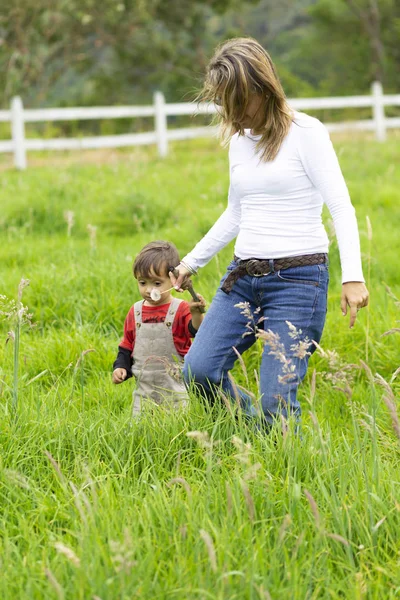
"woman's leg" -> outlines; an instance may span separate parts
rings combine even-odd
[[[210,398],[214,398],[219,386],[234,399],[237,393],[229,382],[228,373],[237,358],[233,346],[241,354],[254,343],[255,337],[251,326],[257,323],[261,315],[265,319],[263,323],[265,347],[263,353],[260,375],[261,401],[265,420],[270,424],[281,414],[286,417],[291,413],[300,416],[300,406],[297,399],[297,388],[307,372],[309,356],[315,349],[312,340],[319,342],[325,322],[329,276],[326,264],[286,269],[260,278],[246,276],[238,280],[228,295],[219,289],[185,360],[184,375],[187,383],[194,382],[201,392]],[[256,412],[249,397],[241,392],[242,404],[248,414],[255,416]],[[247,316],[239,305],[248,302]],[[259,306],[262,313],[256,313]]]
[[[229,379],[228,374],[237,359],[237,355],[233,347],[241,354],[255,342],[254,330],[247,327],[249,319],[246,315],[242,314],[242,309],[234,305],[245,303],[249,303],[248,309],[252,314],[257,307],[253,302],[251,285],[241,280],[241,285],[236,285],[228,295],[219,288],[185,359],[184,368],[184,376],[187,383],[194,383],[199,391],[212,401],[218,394],[218,389],[222,388],[223,392],[228,395],[234,400],[239,395],[242,407],[248,415],[257,414],[248,395],[234,387]],[[255,319],[259,318],[256,314]]]
[[[292,413],[298,418],[301,412],[300,405],[297,398],[297,390],[306,373],[310,355],[315,349],[313,340],[318,343],[321,337],[325,321],[327,301],[328,273],[326,265],[296,267],[268,275],[260,280],[260,296],[264,318],[264,348],[260,373],[261,401],[266,422],[272,423],[281,413],[285,418]]]

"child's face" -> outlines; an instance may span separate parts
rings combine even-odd
[[[161,275],[151,272],[144,277],[138,275],[137,280],[140,294],[148,305],[155,306],[165,304],[171,302],[171,296],[170,289],[172,288],[170,277],[166,274]]]

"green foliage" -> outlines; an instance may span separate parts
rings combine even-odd
[[[104,0],[100,3],[89,0],[5,0],[0,7],[0,66],[5,75],[0,97],[0,105],[8,107],[12,95],[22,95],[26,107],[44,106],[138,104],[150,103],[154,90],[163,90],[169,102],[192,100],[201,85],[207,63],[216,45],[225,39],[236,36],[253,36],[267,48],[277,65],[285,90],[289,96],[340,95],[368,92],[373,79],[382,79],[386,91],[398,92],[400,82],[400,52],[398,43],[400,27],[400,5],[393,0],[382,0],[372,3],[367,0],[304,0],[293,2],[286,0],[207,0],[173,1]],[[57,124],[67,134],[71,133],[72,124]],[[112,132],[128,125],[114,122],[110,126]]]
[[[151,410],[138,424],[130,421],[133,380],[113,387],[110,374],[127,309],[139,298],[131,271],[134,255],[152,238],[171,239],[183,254],[190,250],[225,207],[228,181],[227,154],[212,139],[175,144],[166,160],[159,160],[152,148],[119,155],[119,161],[106,165],[89,165],[76,156],[76,165],[65,154],[65,165],[33,167],[23,173],[5,169],[0,184],[2,227],[0,231],[0,292],[14,300],[21,277],[30,278],[30,286],[23,290],[22,302],[33,314],[34,327],[20,330],[18,419],[11,419],[14,362],[13,341],[0,344],[0,512],[1,599],[45,598],[211,598],[215,600],[273,598],[397,598],[400,587],[398,545],[400,518],[398,487],[399,444],[385,396],[398,395],[398,334],[382,335],[396,326],[400,308],[384,286],[399,298],[398,239],[400,172],[398,139],[382,144],[366,140],[334,140],[358,216],[365,273],[370,273],[371,307],[359,313],[354,331],[340,313],[340,271],[336,242],[331,242],[329,308],[321,347],[332,352],[330,360],[316,352],[299,396],[303,409],[302,436],[295,434],[292,422],[284,435],[278,427],[268,436],[219,404],[211,409],[193,395],[189,410],[181,415]],[[210,301],[233,250],[229,245],[197,275],[196,288]],[[244,356],[249,383],[239,364],[234,370],[235,381],[258,394],[254,373],[263,347],[259,342]],[[0,322],[0,335],[4,341],[14,321]],[[95,247],[86,228],[89,223],[98,227]],[[65,210],[75,213],[69,236]],[[131,222],[132,211],[141,216],[141,229]],[[372,224],[372,240],[367,237],[367,214]],[[361,367],[368,347],[368,366]],[[386,384],[373,377],[378,372]]]
[[[0,23],[2,27],[2,43],[0,47],[0,61],[5,73],[5,86],[2,92],[2,104],[15,94],[21,94],[28,105],[67,104],[112,104],[130,101],[134,98],[137,104],[148,100],[153,89],[163,89],[172,100],[193,89],[193,76],[203,71],[205,64],[203,30],[207,19],[214,13],[224,12],[236,0],[191,0],[184,3],[158,0],[143,2],[139,0],[105,0],[100,3],[89,0],[57,0],[51,3],[47,0],[29,0],[25,2],[4,2],[0,8]]]
[[[392,0],[381,0],[377,2],[345,0],[319,0],[308,10],[313,21],[312,42],[321,52],[320,58],[325,64],[320,66],[320,72],[325,71],[323,85],[328,92],[338,89],[343,93],[368,90],[372,81],[381,80],[386,91],[396,91],[400,86],[399,64],[400,56],[397,44],[400,18],[400,5]],[[309,55],[308,48],[303,46],[302,58]]]

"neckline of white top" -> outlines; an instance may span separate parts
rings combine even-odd
[[[244,131],[245,135],[251,139],[257,140],[261,138],[261,135],[258,135],[252,134],[252,130],[250,129],[245,128]]]
[[[250,128],[244,128],[244,130],[245,136],[253,140],[258,140],[262,137],[259,133],[258,135],[252,134],[252,129]],[[299,117],[301,117],[303,113],[299,113],[299,111],[293,111],[293,118],[292,122],[298,121]]]

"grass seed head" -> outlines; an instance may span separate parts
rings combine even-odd
[[[64,212],[64,220],[66,221],[67,225],[67,236],[70,237],[74,223],[74,212],[70,210],[68,210]]]
[[[88,224],[87,227],[87,229],[89,233],[90,245],[93,250],[96,249],[96,243],[97,231],[97,227],[90,224]]]
[[[194,439],[201,448],[210,449],[212,448],[212,442],[208,433],[208,432],[195,431],[191,431],[186,433],[187,437]]]
[[[79,567],[80,565],[80,560],[73,550],[61,542],[55,542],[54,546],[58,553],[64,555],[74,566]]]
[[[240,481],[240,485],[244,496],[247,508],[249,517],[252,522],[256,519],[256,514],[255,505],[248,486],[246,482],[245,481],[241,479]]]
[[[214,573],[217,572],[217,562],[215,549],[213,541],[209,533],[203,529],[200,529],[199,533],[201,538],[206,546],[209,558],[211,568]]]
[[[321,525],[321,519],[317,504],[315,500],[311,494],[307,489],[304,489],[304,493],[309,503],[314,519],[317,529],[320,529]]]

